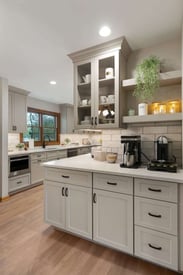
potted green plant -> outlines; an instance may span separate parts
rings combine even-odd
[[[154,93],[159,86],[159,79],[160,63],[160,59],[156,56],[151,56],[149,57],[144,59],[141,63],[137,65],[135,72],[136,87],[133,94],[135,96],[139,99],[140,102],[138,106],[138,113],[139,115],[143,115],[147,114],[148,107],[148,103],[152,100]]]
[[[18,150],[24,150],[24,143],[18,143],[16,146],[17,149],[18,147]]]

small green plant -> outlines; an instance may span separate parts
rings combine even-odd
[[[69,138],[65,138],[64,142],[66,143],[64,144],[67,144],[71,142],[71,141]]]
[[[152,100],[155,91],[159,86],[159,76],[160,60],[158,57],[154,56],[150,56],[150,57],[143,60],[142,63],[138,64],[135,71],[136,87],[133,94],[135,96],[142,102],[147,102]]]
[[[18,143],[16,146],[16,148],[24,148],[24,143]]]

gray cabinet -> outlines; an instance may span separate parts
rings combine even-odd
[[[115,128],[120,126],[120,103],[121,99],[120,86],[121,68],[121,55],[128,55],[129,49],[127,42],[123,37],[98,46],[75,53],[69,55],[74,64],[74,90],[75,100],[74,98],[75,106],[74,114],[75,120],[75,129],[94,128]],[[121,51],[121,48],[125,43],[126,51]]]
[[[45,172],[44,190],[45,212],[45,221],[57,227],[92,240],[92,174],[87,172],[73,171],[61,169],[49,168]]]
[[[27,128],[27,120],[26,122],[27,115],[26,117],[27,111],[27,94],[25,93],[20,93],[16,92],[13,90],[9,90],[9,96],[8,98],[9,102],[8,106],[9,118],[8,124],[9,123],[8,127],[8,131],[10,132],[19,133],[25,132]]]

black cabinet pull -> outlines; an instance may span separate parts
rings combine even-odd
[[[68,197],[68,188],[66,188],[65,191],[65,196]]]
[[[149,243],[148,242],[148,246],[153,249],[160,250],[162,250],[162,247],[158,247],[154,246]]]
[[[93,203],[96,203],[96,193],[94,193],[93,196]]]
[[[62,175],[63,178],[69,178],[69,176]]]
[[[149,191],[158,192],[162,192],[162,190],[160,189],[154,189],[149,187],[148,189]]]
[[[95,117],[95,125],[97,125],[97,117]]]
[[[94,125],[93,121],[93,117],[91,117],[91,125]]]
[[[23,181],[19,181],[15,183],[20,184],[23,183],[21,182]]]
[[[118,183],[112,182],[108,182],[107,180],[107,184],[110,185],[116,186],[117,184]]]
[[[62,187],[62,196],[64,196],[64,187]]]
[[[159,214],[158,215],[150,213],[149,211],[148,214],[148,215],[153,217],[160,218],[163,216]]]

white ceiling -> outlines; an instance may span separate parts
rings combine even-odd
[[[136,49],[145,47],[165,41],[181,35],[181,31],[183,14],[183,0],[74,0],[0,0],[0,76],[8,79],[9,84],[30,91],[30,96],[56,103],[73,103],[73,86],[72,63],[67,54],[119,37],[124,35],[129,43],[132,49]],[[106,38],[99,37],[98,32],[99,28],[106,24],[111,27],[112,33],[110,37]],[[50,86],[49,81],[52,80],[58,81],[56,86]]]

